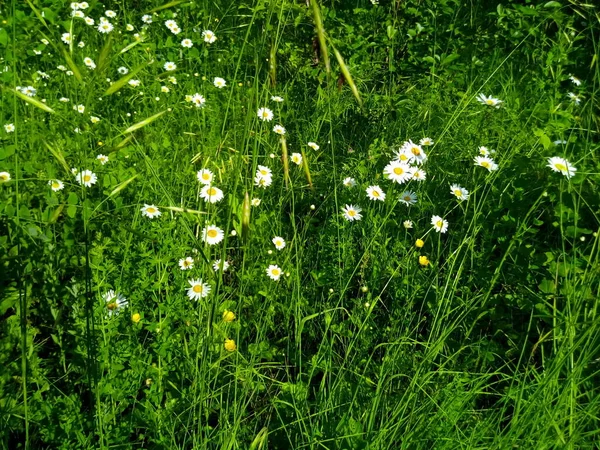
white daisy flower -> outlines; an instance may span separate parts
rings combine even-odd
[[[423,150],[421,145],[417,145],[410,140],[404,144],[405,150],[405,154],[409,157],[410,161],[415,163],[419,165],[425,162],[427,158],[426,154]]]
[[[79,8],[82,9],[87,9],[89,6],[90,5],[86,2],[80,2],[79,4]]]
[[[273,113],[269,108],[263,107],[258,110],[257,114],[260,119],[264,121],[271,121],[273,118]]]
[[[117,70],[119,74],[124,75],[128,73],[128,68],[122,66],[117,69]]]
[[[222,190],[214,186],[208,185],[204,185],[201,190],[200,197],[204,200],[210,203],[217,203],[223,199],[224,195]]]
[[[66,103],[70,101],[70,99],[65,97],[62,97],[58,100],[61,102],[62,102]]]
[[[431,220],[431,224],[433,225],[435,230],[440,233],[444,233],[447,231],[448,227],[448,223],[446,220],[439,216],[435,215],[433,215]]]
[[[146,15],[142,16],[142,21],[147,24],[151,24],[152,22],[152,16],[150,15]]]
[[[85,112],[85,106],[83,105],[75,105],[74,104],[73,109],[82,114]]]
[[[488,148],[484,146],[480,146],[478,150],[478,151],[481,156],[489,156],[490,154],[490,152]]]
[[[567,95],[571,101],[577,105],[578,105],[581,103],[582,97],[581,95],[577,95],[571,92],[570,91]]]
[[[419,142],[420,145],[423,146],[431,146],[435,143],[434,142],[431,138],[427,137],[423,137]]]
[[[272,172],[270,168],[266,166],[260,165],[258,165],[257,168],[256,174],[257,176],[270,177],[272,176]]]
[[[73,10],[79,10],[80,8],[80,6],[78,2],[74,2],[70,3],[70,8]]]
[[[81,48],[85,47],[85,43],[82,41],[81,40],[78,44],[78,47]]]
[[[96,64],[95,63],[91,58],[87,57],[85,58],[84,59],[84,63],[87,67],[91,69],[95,69],[96,68]]]
[[[128,82],[129,85],[133,87],[138,87],[141,83],[141,81],[137,79],[130,79]]]
[[[88,16],[89,17],[85,17],[84,20],[87,25],[91,25],[90,26],[95,24],[95,23],[94,19]]]
[[[256,207],[258,207],[261,203],[261,199],[259,198],[253,198],[251,201],[251,206]]]
[[[193,258],[188,256],[188,257],[181,259],[180,259],[178,263],[181,270],[189,270],[193,268],[194,266],[194,260]]]
[[[128,302],[126,298],[121,294],[117,293],[113,290],[109,290],[109,291],[105,293],[102,297],[106,304],[107,308],[109,312],[109,316],[117,315],[119,313],[119,309],[124,308],[128,306]]]
[[[187,281],[191,287],[187,289],[187,296],[192,300],[199,300],[205,297],[210,293],[211,289],[210,285],[204,283],[202,279],[192,279]]]
[[[575,175],[577,168],[571,165],[572,164],[565,159],[560,157],[552,157],[548,159],[548,163],[547,167],[551,168],[554,171],[560,173],[569,179]]]
[[[262,176],[257,174],[254,179],[254,181],[255,185],[264,189],[272,184],[272,177],[270,176]]]
[[[577,78],[572,75],[570,75],[569,78],[573,84],[577,85],[575,86],[580,86],[582,84],[581,80]]]
[[[214,245],[220,243],[224,238],[224,231],[218,227],[214,225],[210,225],[203,228],[202,233],[202,237],[203,241],[210,245]]]
[[[64,188],[64,184],[61,180],[55,179],[53,180],[49,180],[48,184],[54,192],[60,191]]]
[[[172,20],[168,20],[164,23],[167,28],[170,29],[178,26],[176,22],[177,21]]]
[[[204,41],[211,44],[215,42],[217,38],[216,37],[214,33],[210,30],[206,30],[202,32],[202,36],[204,39]]]
[[[477,100],[482,104],[492,107],[499,108],[501,103],[503,103],[503,101],[496,98],[490,97],[485,96],[485,95],[481,93],[477,96]]]
[[[151,219],[156,218],[154,217],[159,217],[161,214],[160,210],[154,205],[152,205],[144,204],[144,206],[141,210],[142,214]]]
[[[90,187],[97,182],[97,178],[96,174],[95,174],[89,170],[83,170],[76,175],[76,179],[80,185],[82,185],[86,187]]]
[[[453,183],[450,187],[450,191],[457,199],[462,201],[464,200],[468,200],[469,196],[469,191],[459,185]]]
[[[350,177],[346,177],[343,181],[343,185],[348,188],[350,188],[356,186],[356,182],[354,178]]]
[[[271,99],[272,101],[280,103],[284,101],[284,99],[282,97],[278,96],[271,96]]]
[[[4,125],[4,130],[5,128],[6,133],[10,133],[15,131],[15,127],[14,124],[10,123],[8,123]]]
[[[71,16],[75,18],[84,18],[85,16],[85,15],[82,11],[76,10],[78,11],[72,11]]]
[[[281,250],[286,246],[286,242],[285,241],[282,237],[277,236],[273,238],[272,241],[275,246],[277,250]]]
[[[0,172],[0,182],[7,182],[11,180],[11,176],[9,172]]]
[[[70,33],[63,33],[61,36],[61,40],[66,44],[70,44],[72,41],[72,37]]]
[[[285,135],[286,131],[284,127],[280,125],[275,125],[273,129],[273,131],[277,134],[281,135]]]
[[[212,172],[208,169],[201,169],[201,170],[197,172],[197,178],[199,182],[203,184],[208,185],[212,182],[214,176]]]
[[[177,67],[175,63],[171,62],[166,62],[163,67],[166,71],[174,71]]]
[[[384,169],[384,174],[390,179],[396,183],[402,184],[411,179],[413,174],[413,169],[406,163],[398,161],[391,161]]]
[[[213,268],[215,272],[219,271],[222,267],[223,272],[227,271],[230,266],[229,262],[226,260],[217,259],[213,264]]]
[[[223,80],[225,79],[219,77],[215,77],[213,82],[214,86],[218,88],[222,88],[226,86],[226,80]]]
[[[201,95],[197,93],[195,93],[191,98],[191,102],[198,108],[200,108],[204,106],[206,102],[205,98]]]
[[[413,222],[410,220],[405,220],[403,223],[404,228],[407,229],[412,229],[413,227]]]
[[[110,17],[108,18],[112,18],[116,17],[116,13],[114,11],[110,10],[106,10],[105,12],[105,16]]]
[[[412,167],[412,179],[418,181],[425,181],[426,179],[426,173],[425,171],[421,169],[416,167]]]
[[[186,48],[191,48],[193,45],[193,43],[191,39],[186,38],[181,41],[181,46],[185,47]]]
[[[375,200],[384,201],[386,196],[382,189],[379,186],[375,185],[373,186],[369,186],[366,190],[367,195],[370,200]]]
[[[161,92],[166,93],[170,92],[170,91],[169,87],[165,86],[161,86]]]
[[[108,161],[109,163],[109,157],[105,155],[101,154],[100,154],[95,158],[103,165],[105,165]]]
[[[131,24],[127,24],[126,27],[126,31],[129,31],[130,32],[134,30],[134,26]]]
[[[303,164],[302,163],[302,155],[299,153],[292,153],[290,157],[291,161],[296,164],[299,165]]]
[[[99,118],[95,116],[91,116],[90,118],[90,122],[91,120],[92,124],[96,124],[96,123],[100,122],[100,118]]]
[[[269,266],[266,270],[267,275],[272,279],[272,280],[277,281],[279,280],[282,273],[281,269],[276,265],[269,265]]]
[[[98,31],[102,33],[110,33],[114,28],[112,24],[110,22],[106,21],[102,21],[98,26]]]
[[[417,196],[415,192],[409,191],[404,191],[404,192],[400,194],[399,201],[404,204],[408,206],[410,206],[416,203],[417,201]]]
[[[314,150],[318,150],[320,149],[319,145],[313,142],[308,142],[308,144],[306,144]]]
[[[362,219],[362,215],[360,214],[362,210],[360,207],[346,204],[344,208],[342,208],[343,217],[348,221],[353,221],[357,220],[357,221]]]
[[[474,161],[476,166],[480,166],[486,168],[489,172],[494,171],[498,169],[498,165],[496,164],[492,158],[485,156],[475,156]]]

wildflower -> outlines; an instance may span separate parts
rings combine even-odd
[[[53,180],[49,180],[48,184],[54,192],[56,192],[61,190],[64,188],[64,184],[61,180],[55,179]]]
[[[213,263],[213,268],[215,272],[220,270],[221,268],[223,271],[223,272],[227,271],[230,265],[228,261],[219,259]]]
[[[485,96],[485,95],[481,93],[477,96],[477,100],[482,104],[497,108],[499,108],[501,103],[503,103],[503,101],[496,98],[490,97]]]
[[[76,10],[80,9],[80,6],[78,2],[72,2],[70,5],[70,6],[72,10]]]
[[[89,6],[87,2],[80,2],[79,4],[79,8],[82,9],[87,9]]]
[[[105,15],[110,18],[112,18],[116,17],[116,13],[115,12],[111,10],[107,10],[106,12],[105,10]]]
[[[571,101],[577,105],[581,104],[582,96],[574,94],[575,93],[570,92],[566,95],[570,98]]]
[[[127,24],[126,27],[126,31],[130,31],[129,32],[134,30],[134,26],[131,24]]]
[[[95,23],[94,19],[88,16],[87,15],[84,19],[85,23],[90,26],[94,25]]]
[[[58,100],[61,102],[62,102],[66,103],[70,101],[69,98],[63,97],[62,97]]]
[[[237,348],[234,340],[232,339],[225,339],[224,344],[225,351],[226,350],[230,352],[234,352],[236,349]]]
[[[90,119],[90,121],[94,124],[98,123],[100,120],[101,119],[95,116],[91,116]]]
[[[138,87],[140,85],[141,81],[137,79],[130,79],[128,82],[129,85],[133,87]]]
[[[264,121],[271,121],[273,118],[273,112],[269,109],[265,107],[263,107],[258,110],[257,114],[260,119]]]
[[[366,190],[367,195],[370,200],[375,200],[384,201],[385,199],[385,194],[382,189],[378,186],[369,186]]]
[[[224,234],[223,230],[218,227],[214,225],[210,225],[203,228],[202,233],[202,237],[203,241],[210,245],[214,245],[220,243],[224,238]]]
[[[78,44],[78,47],[81,48],[85,47],[85,43],[82,41],[81,40]]]
[[[275,125],[273,129],[273,131],[277,134],[281,135],[285,135],[286,131],[284,127],[280,125]]]
[[[214,33],[210,30],[206,30],[202,32],[202,36],[204,39],[204,41],[210,44],[214,43],[216,40],[217,39]]]
[[[547,167],[551,168],[554,171],[560,173],[569,179],[574,176],[577,169],[573,166],[566,159],[559,157],[552,157],[548,159],[548,163]]]
[[[498,169],[498,165],[496,164],[492,158],[485,156],[484,157],[480,156],[475,156],[474,161],[476,166],[480,166],[486,168],[489,172],[494,171]]]
[[[278,236],[277,236],[273,238],[272,241],[275,246],[277,250],[282,250],[286,245],[285,240],[282,238]]]
[[[61,40],[66,44],[70,44],[72,41],[72,37],[70,33],[63,33],[61,37]]]
[[[404,192],[400,194],[399,201],[403,203],[408,206],[410,206],[416,203],[417,201],[417,196],[415,192],[409,191],[404,191]]]
[[[224,196],[223,191],[216,187],[209,185],[204,185],[200,193],[200,197],[204,200],[210,203],[216,203],[222,200]]]
[[[139,323],[141,319],[141,315],[138,313],[133,313],[131,317],[132,322],[136,324]]]
[[[478,150],[479,151],[479,155],[484,156],[489,156],[490,154],[490,152],[487,147],[483,146],[480,146]]]
[[[278,96],[271,96],[271,99],[272,101],[280,103],[284,101],[284,99],[282,97]]]
[[[319,150],[319,145],[313,142],[308,142],[308,144],[306,144],[314,150]]]
[[[84,185],[86,187],[90,187],[97,182],[97,178],[96,174],[95,174],[89,170],[84,170],[76,175],[76,178],[80,185]]]
[[[10,173],[6,172],[0,172],[0,182],[7,182],[11,180],[11,176]]]
[[[266,176],[261,176],[257,174],[254,179],[254,182],[256,186],[264,188],[269,187],[272,183],[272,177],[270,176],[264,177]]]
[[[175,63],[171,62],[166,62],[163,67],[166,71],[174,71],[177,67]]]
[[[281,269],[276,265],[269,265],[269,266],[266,270],[267,275],[274,281],[278,281],[282,273]]]
[[[356,184],[356,182],[354,178],[350,177],[346,177],[343,181],[343,185],[346,187],[350,188],[355,186]]]
[[[187,296],[192,300],[198,300],[205,297],[210,293],[211,289],[210,285],[204,283],[202,279],[192,279],[187,281],[191,287],[187,288]]]
[[[410,220],[405,220],[403,223],[404,228],[407,229],[412,229],[413,227],[413,222]]]
[[[46,39],[41,39],[41,42],[45,45],[49,45],[49,41]]]
[[[420,181],[424,181],[426,178],[426,173],[424,170],[417,168],[411,168],[413,169],[412,174],[412,179],[415,180]]]
[[[419,144],[422,146],[431,146],[435,143],[434,142],[431,138],[427,137],[420,139]]]
[[[420,256],[419,257],[419,264],[422,266],[426,266],[430,264],[430,262],[427,256],[422,255]]]
[[[85,15],[82,11],[76,10],[78,11],[72,11],[71,16],[75,18],[81,18],[85,17]]]
[[[448,222],[440,216],[434,215],[431,220],[431,224],[433,225],[435,230],[440,233],[444,233],[447,231],[448,227]]]
[[[572,75],[570,75],[569,78],[573,84],[577,85],[575,86],[580,86],[582,82],[581,81],[581,80],[577,78]]]
[[[181,259],[180,259],[178,263],[181,270],[189,270],[193,268],[194,266],[194,260],[193,258],[188,256],[188,257]]]
[[[270,168],[266,166],[260,165],[258,165],[257,168],[256,174],[257,176],[266,177],[270,177],[272,176],[272,172]]]
[[[201,169],[201,170],[197,172],[197,178],[200,183],[207,185],[211,183],[213,179],[214,176],[212,172],[208,169]]]
[[[106,21],[101,21],[101,22],[98,26],[98,31],[102,33],[110,33],[114,28],[112,24],[110,22]]]
[[[14,124],[10,123],[8,123],[4,125],[4,130],[5,128],[6,133],[10,133],[15,131],[15,127]]]
[[[118,315],[119,309],[124,308],[128,306],[128,302],[125,297],[121,294],[117,292],[117,294],[114,290],[110,290],[102,296],[105,302],[109,312],[109,316]]]
[[[178,26],[176,22],[173,20],[169,20],[165,21],[165,26],[169,29],[171,29]]]
[[[292,153],[292,154],[290,157],[291,161],[296,164],[299,165],[303,164],[302,163],[302,155],[299,153]]]
[[[225,310],[222,315],[224,323],[225,322],[231,322],[235,320],[235,315],[232,311],[226,310]]]
[[[415,246],[418,248],[422,248],[424,245],[424,241],[421,239],[417,239],[415,243]]]
[[[197,93],[196,93],[192,96],[191,101],[197,108],[200,108],[204,106],[206,102],[205,98],[201,95]]]
[[[407,181],[412,177],[413,171],[411,167],[407,164],[403,162],[395,161],[391,161],[384,169],[384,173],[388,178],[397,183],[401,184]]]
[[[150,15],[146,15],[142,16],[142,21],[147,24],[153,23],[152,22],[152,16]]]
[[[223,80],[225,79],[219,77],[215,77],[213,82],[214,86],[218,88],[222,88],[226,86],[226,80]]]
[[[261,203],[261,199],[257,198],[253,198],[251,201],[251,205],[254,207],[258,207]]]
[[[177,84],[177,80],[176,77],[172,76],[169,76],[168,79],[168,81],[172,84],[176,85]]]
[[[426,161],[427,157],[421,146],[416,144],[410,140],[405,142],[403,146],[400,151],[407,156],[410,162],[413,162],[419,165]]]
[[[166,93],[170,92],[170,91],[169,87],[165,86],[161,86],[161,92]]]
[[[346,220],[349,221],[360,220],[362,219],[362,215],[360,214],[362,210],[360,207],[352,205],[348,205],[346,204],[344,208],[342,208],[343,215]]]
[[[469,191],[462,187],[456,184],[454,184],[450,186],[450,190],[453,195],[455,195],[458,200],[468,200],[469,196]]]
[[[20,92],[28,96],[29,97],[33,97],[37,94],[37,90],[33,87],[32,86],[28,86],[20,89]]]
[[[142,214],[146,216],[151,219],[152,219],[161,215],[161,213],[158,208],[154,205],[152,205],[144,204],[144,206],[141,210]]]
[[[124,75],[128,73],[128,68],[122,66],[117,69],[117,70],[119,74]]]
[[[181,41],[181,45],[186,48],[191,48],[193,46],[193,42],[190,39],[186,38]]]
[[[109,157],[105,155],[101,154],[98,154],[96,159],[103,165],[104,165],[109,161]]]

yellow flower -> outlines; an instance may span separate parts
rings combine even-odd
[[[227,310],[226,309],[223,313],[223,321],[227,322],[231,322],[234,321],[236,316],[235,316],[234,312]]]
[[[132,322],[136,324],[139,323],[141,319],[141,315],[138,313],[133,313],[131,317]]]
[[[430,262],[427,256],[420,255],[422,256],[419,256],[419,264],[423,266],[425,266],[429,265]]]
[[[236,350],[236,345],[234,340],[230,339],[225,339],[224,346],[224,347],[227,351],[232,352]]]
[[[424,245],[424,241],[421,239],[417,239],[415,245],[418,248],[422,248]]]

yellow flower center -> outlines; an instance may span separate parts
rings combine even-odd
[[[0,174],[0,179],[4,181],[7,181],[8,179],[8,175],[2,174],[1,176]]]
[[[274,270],[273,268],[271,273],[275,276],[279,276],[280,274],[280,270],[275,268]]]
[[[204,173],[203,175],[202,173],[202,179],[206,180],[210,180],[210,175],[208,173]]]
[[[415,156],[418,156],[420,153],[421,152],[419,148],[417,147],[413,147],[412,146],[411,151]]]
[[[411,197],[409,195],[405,195],[407,196],[404,196],[404,200],[408,202],[411,201]]]
[[[395,167],[393,170],[394,174],[398,175],[402,175],[404,173],[404,169],[400,167]]]
[[[265,119],[266,118],[268,117],[268,113],[267,111],[263,111],[262,115]]]
[[[89,175],[84,175],[83,180],[85,182],[89,182],[91,180],[91,176]]]
[[[148,207],[150,208],[147,208],[147,213],[152,214],[156,212],[156,209],[152,207]]]
[[[436,222],[436,226],[439,228],[442,228],[443,226],[443,222],[444,221],[440,220]]]
[[[482,167],[489,169],[490,167],[490,163],[487,161],[482,161],[481,164]]]
[[[567,167],[564,164],[560,163],[556,163],[554,167],[560,171],[567,171]]]
[[[211,229],[207,231],[207,236],[211,238],[216,238],[218,234],[217,230]]]
[[[380,195],[378,191],[374,190],[373,189],[372,194],[375,197],[379,197]]]
[[[400,155],[399,159],[403,161],[409,160],[407,159],[409,158],[405,155],[404,154]]]
[[[203,289],[202,285],[198,284],[196,285],[194,285],[192,289],[194,293],[202,293]]]
[[[488,105],[493,105],[494,103],[495,102],[491,99],[487,99],[486,102]]]
[[[457,189],[455,190],[454,191],[455,196],[460,197],[462,196],[462,191]]]
[[[112,311],[113,310],[117,309],[118,307],[117,303],[116,302],[112,302],[107,305],[107,308]]]
[[[216,196],[217,194],[217,192],[215,188],[212,187],[207,190],[207,194],[210,196]]]
[[[352,209],[351,209],[347,211],[347,214],[352,217],[354,217],[356,215],[356,211]]]
[[[58,189],[60,185],[56,182],[53,182],[52,184],[52,188],[57,189]]]

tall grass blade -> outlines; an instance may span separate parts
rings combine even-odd
[[[31,104],[36,107],[46,112],[54,114],[56,112],[55,111],[44,103],[32,97],[30,97],[16,90],[17,89],[7,88],[13,92],[20,98],[26,102]]]
[[[350,72],[337,48],[333,47],[334,54],[339,64],[343,74],[351,89],[361,108],[363,105],[359,92]]]
[[[137,67],[132,71],[115,82],[106,90],[104,94],[105,96],[112,95],[123,87],[147,65],[152,63],[154,61],[152,60],[149,62],[141,65]]]
[[[326,71],[328,76],[330,75],[331,69],[325,34],[320,8],[318,4],[317,0],[310,0],[311,5],[312,7],[314,20],[321,52],[321,57],[325,65]]]
[[[139,129],[144,127],[153,122],[167,112],[167,110],[164,110],[160,112],[135,124],[126,129],[123,133],[124,134],[132,133],[133,132]]]

